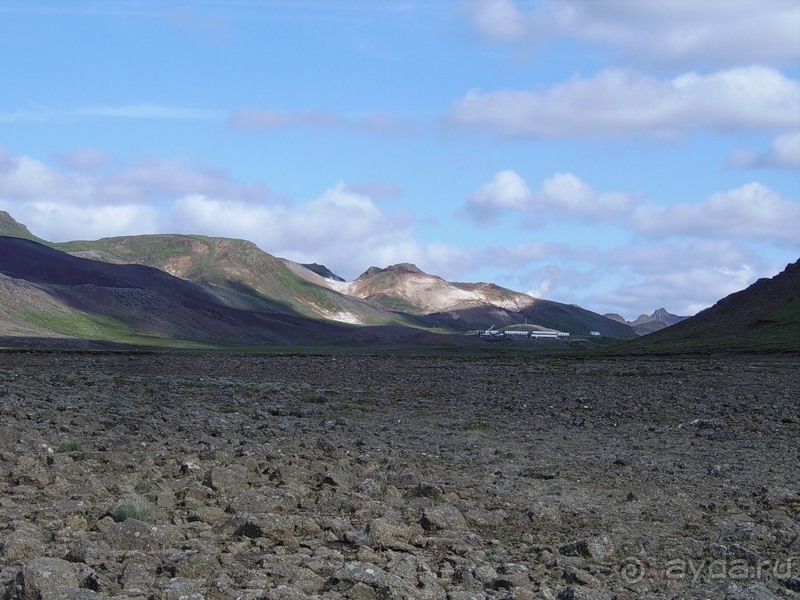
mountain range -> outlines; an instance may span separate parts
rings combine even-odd
[[[0,338],[86,339],[149,345],[311,345],[367,343],[476,343],[462,334],[470,330],[526,324],[571,333],[572,339],[585,337],[591,332],[602,332],[603,338],[630,339],[663,328],[667,331],[696,319],[672,315],[663,309],[629,323],[618,315],[601,315],[579,307],[537,298],[489,283],[456,283],[425,272],[409,263],[369,268],[354,281],[345,281],[321,264],[301,264],[266,253],[250,241],[194,235],[163,234],[114,237],[91,241],[52,243],[37,237],[6,213],[0,210]]]
[[[431,333],[461,333],[474,328],[500,327],[527,322],[581,336],[597,329],[614,338],[633,338],[637,334],[628,326],[576,306],[539,299],[488,283],[452,283],[407,263],[382,268],[371,267],[355,280],[348,283],[320,264],[304,265],[266,253],[250,241],[194,235],[137,235],[53,244],[37,237],[6,213],[0,214],[0,336],[57,336],[136,341],[173,339],[207,343],[316,343],[322,340],[380,339],[388,341]],[[236,324],[228,329],[216,321]]]
[[[620,315],[612,313],[604,315],[608,318],[629,325],[639,335],[646,335],[681,322],[690,317],[674,315],[670,313],[663,308],[659,308],[650,315],[643,314],[633,321],[627,321]]]

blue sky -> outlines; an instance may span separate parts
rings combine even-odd
[[[800,256],[800,7],[795,0],[723,0],[652,2],[625,0],[3,0],[0,9],[0,206],[40,236],[55,241],[141,233],[198,233],[251,239],[267,252],[301,262],[319,262],[350,280],[369,267],[409,262],[454,281],[489,281],[546,298],[632,318],[663,306],[675,314],[692,314],[761,277],[771,277]]]

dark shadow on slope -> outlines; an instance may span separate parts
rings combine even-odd
[[[347,333],[344,328],[284,314],[240,310],[220,304],[201,285],[174,277],[160,270],[140,265],[117,265],[76,257],[24,239],[0,237],[0,272],[35,284],[73,308],[97,317],[115,319],[128,325],[138,334],[223,343],[320,343]]]

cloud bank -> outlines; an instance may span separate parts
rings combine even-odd
[[[762,168],[785,169],[800,169],[800,130],[774,137],[769,150],[765,153],[759,153],[750,149],[738,148],[731,151],[727,161],[727,167],[735,169]]]
[[[775,69],[753,66],[713,72],[706,75],[690,72],[671,79],[659,79],[623,69],[606,69],[591,78],[576,76],[566,82],[553,85],[541,91],[514,90],[487,92],[472,91],[454,104],[447,115],[447,120],[456,126],[482,130],[501,137],[518,138],[595,137],[625,137],[640,136],[673,137],[697,130],[728,132],[793,129],[800,126],[800,81],[788,77]]]
[[[333,185],[315,198],[293,202],[273,197],[263,183],[245,184],[234,180],[223,170],[170,158],[144,157],[122,167],[94,148],[84,148],[59,156],[60,168],[29,157],[0,152],[0,208],[29,226],[37,236],[56,241],[149,233],[191,233],[251,239],[267,252],[301,262],[322,262],[349,279],[355,277],[368,267],[413,261],[426,271],[454,279],[483,268],[499,268],[507,277],[497,283],[569,304],[580,298],[593,310],[635,311],[639,307],[668,305],[673,311],[689,314],[744,286],[755,277],[777,267],[761,257],[752,244],[799,248],[800,204],[757,182],[718,192],[694,203],[657,204],[637,193],[599,190],[572,172],[555,173],[534,187],[514,170],[501,170],[466,199],[460,214],[473,223],[495,222],[504,216],[522,217],[520,227],[534,229],[547,224],[600,223],[623,232],[616,248],[595,248],[590,240],[535,241],[509,246],[487,243],[482,247],[420,240],[414,232],[414,216],[402,210],[387,211],[375,198],[396,195],[399,189],[391,184]],[[594,286],[604,278],[611,282],[612,293]]]
[[[702,64],[712,66],[727,66],[756,63],[783,66],[795,65],[800,59],[800,46],[797,42],[797,33],[800,29],[800,7],[792,0],[705,0],[701,2],[678,0],[667,2],[601,2],[594,0],[540,0],[524,3],[513,0],[469,0],[464,3],[466,13],[479,35],[488,41],[515,44],[539,44],[560,38],[567,38],[580,43],[611,48],[622,58],[631,62],[677,66],[689,64]]]
[[[117,170],[97,171],[105,162],[105,154],[86,147],[59,158],[65,168],[59,169],[27,156],[0,153],[0,209],[7,210],[40,237],[54,241],[152,233],[193,233],[251,239],[267,252],[302,262],[324,262],[344,276],[355,277],[372,264],[382,266],[399,262],[416,262],[425,270],[454,275],[470,268],[474,250],[446,243],[419,241],[413,233],[413,217],[405,211],[386,212],[366,193],[372,189],[384,197],[398,192],[392,184],[356,186],[336,184],[314,199],[292,203],[272,197],[262,183],[247,185],[233,181],[225,171],[202,165],[189,165],[176,159],[144,158]]]

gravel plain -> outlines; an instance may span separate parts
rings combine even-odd
[[[716,598],[738,600],[800,597],[800,359],[795,357],[665,358],[612,358],[448,352],[419,355],[275,355],[104,353],[8,351],[0,353],[0,596],[9,600],[155,599],[160,600],[231,600],[327,598],[546,599]]]

